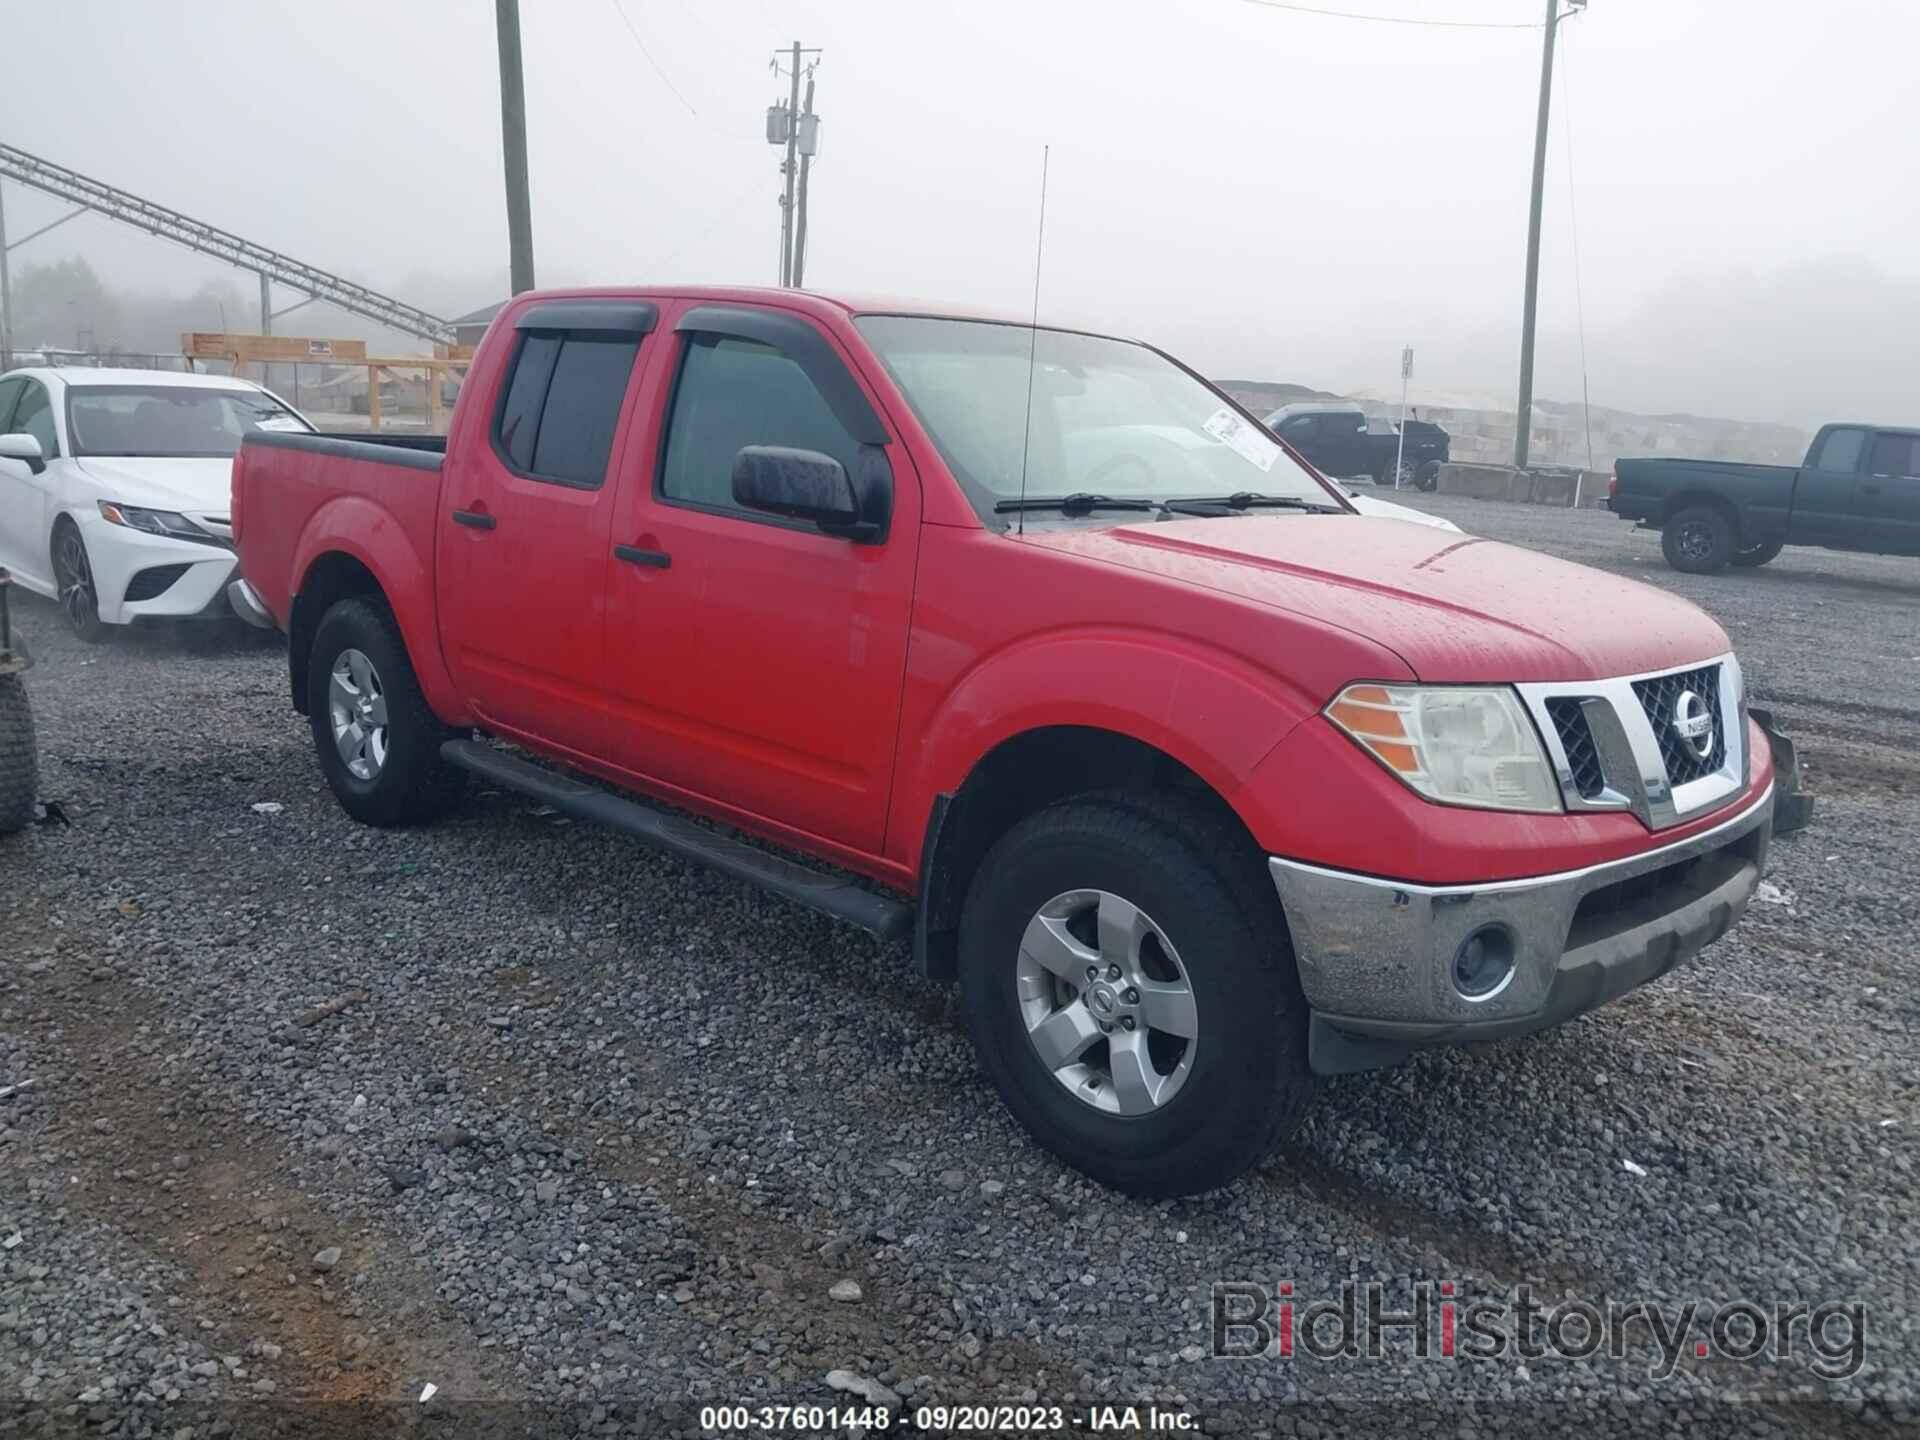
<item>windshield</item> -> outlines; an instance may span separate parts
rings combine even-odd
[[[1218,497],[1253,492],[1332,505],[1334,497],[1273,440],[1204,383],[1147,346],[1105,337],[987,322],[900,316],[865,316],[856,321],[981,513],[1022,494],[1023,449],[1026,497],[1092,493],[1122,499]],[[1025,434],[1031,368],[1031,433]]]
[[[73,453],[78,456],[179,457],[232,457],[245,434],[262,431],[311,431],[295,412],[263,391],[155,385],[151,386],[73,386],[67,391],[68,425]]]

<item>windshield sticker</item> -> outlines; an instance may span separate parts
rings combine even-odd
[[[1204,423],[1202,428],[1215,439],[1229,446],[1242,458],[1264,473],[1271,470],[1280,453],[1279,446],[1230,409],[1224,407],[1215,411]]]

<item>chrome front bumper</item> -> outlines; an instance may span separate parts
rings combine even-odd
[[[1279,858],[1268,862],[1289,922],[1302,985],[1311,1007],[1310,1059],[1319,1073],[1341,1073],[1395,1063],[1416,1046],[1486,1039],[1540,1029],[1604,1003],[1674,967],[1725,933],[1743,913],[1762,875],[1772,830],[1774,791],[1773,786],[1706,832],[1623,860],[1557,874],[1479,885],[1427,886],[1348,873]],[[1512,944],[1513,971],[1498,988],[1478,999],[1463,995],[1454,982],[1454,959],[1468,938],[1491,926]]]

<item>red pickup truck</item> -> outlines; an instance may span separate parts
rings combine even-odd
[[[1342,495],[1240,408],[1177,361],[1141,343],[963,313],[782,291],[666,289],[523,294],[502,310],[478,349],[445,440],[250,433],[232,468],[237,609],[289,637],[292,704],[310,719],[320,767],[347,813],[375,826],[426,820],[455,802],[469,775],[619,828],[910,946],[924,974],[958,981],[981,1062],[1016,1116],[1043,1144],[1105,1183],[1152,1196],[1203,1191],[1245,1170],[1302,1111],[1315,1077],[1393,1063],[1418,1045],[1518,1034],[1568,1018],[1665,972],[1727,931],[1754,893],[1776,823],[1776,763],[1723,630],[1696,607],[1649,587],[1480,539],[1353,513]]]

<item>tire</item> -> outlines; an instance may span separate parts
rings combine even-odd
[[[1662,545],[1664,555],[1671,567],[1684,573],[1697,574],[1717,573],[1728,565],[1734,553],[1733,527],[1727,515],[1717,507],[1703,505],[1688,507],[1669,517],[1663,526]]]
[[[1307,1064],[1306,1011],[1279,902],[1245,837],[1197,806],[1129,792],[1102,792],[1066,800],[1024,819],[996,843],[973,878],[960,924],[959,967],[964,1012],[981,1064],[1013,1114],[1040,1144],[1099,1182],[1130,1194],[1155,1198],[1198,1193],[1226,1184],[1260,1161],[1302,1115],[1315,1089]],[[1128,943],[1098,942],[1103,916]],[[1075,1037],[1047,1062],[1040,1048],[1063,1035]],[[1119,1047],[1146,1066],[1134,1070],[1119,1060]],[[1107,1033],[1092,1033],[1103,1013],[1115,1017]],[[1116,981],[1104,967],[1116,962],[1127,967]],[[1191,1006],[1175,1003],[1183,984]]]
[[[431,820],[455,805],[464,790],[465,773],[443,762],[439,747],[452,733],[431,711],[422,694],[396,622],[378,600],[352,598],[335,603],[320,620],[308,661],[308,711],[319,764],[338,802],[352,818],[368,825],[389,827]],[[336,669],[344,682],[337,691],[334,685]]]
[[[1784,547],[1783,542],[1765,542],[1731,554],[1729,562],[1732,566],[1740,568],[1758,568],[1765,565],[1780,554]]]
[[[1440,472],[1440,462],[1428,461],[1421,465],[1416,474],[1415,484],[1420,491],[1430,493],[1436,491]]]
[[[73,633],[84,643],[99,644],[108,638],[109,628],[99,617],[97,592],[84,540],[77,525],[63,517],[55,523],[51,539],[51,559],[59,603]]]
[[[0,675],[0,835],[22,830],[33,818],[37,787],[36,739],[32,716],[22,678],[17,673]]]

